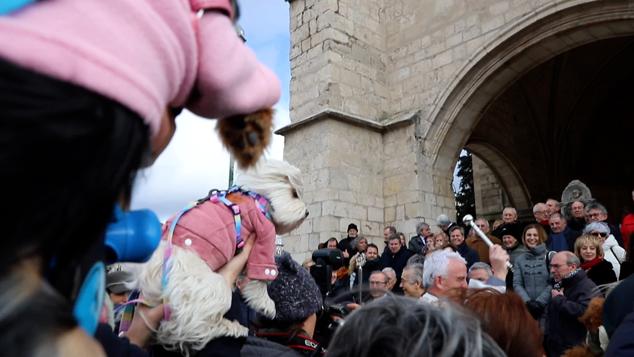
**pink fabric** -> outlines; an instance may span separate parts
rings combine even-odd
[[[235,255],[236,245],[235,223],[233,213],[223,202],[215,202],[207,201],[193,208],[182,216],[176,226],[172,240],[174,245],[187,249],[191,249],[206,262],[211,269],[216,271]],[[249,279],[264,280],[274,280],[277,275],[277,267],[274,260],[275,240],[275,227],[260,211],[252,198],[248,197],[240,205],[242,223],[241,232],[241,237],[246,241],[250,233],[255,233],[256,242],[247,261],[247,275]],[[166,239],[173,217],[164,226],[162,239]]]
[[[158,131],[161,117],[167,105],[176,107],[185,106],[201,116],[215,118],[248,113],[274,105],[280,97],[280,83],[271,71],[258,62],[254,54],[237,36],[230,18],[232,11],[228,0],[48,0],[27,7],[8,16],[0,16],[0,57],[32,70],[85,87],[121,103],[136,112],[145,119],[155,135]],[[209,9],[199,20],[194,14],[198,8]]]

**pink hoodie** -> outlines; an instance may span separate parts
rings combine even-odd
[[[236,34],[231,19],[232,9],[228,0],[47,0],[29,6],[8,16],[0,16],[0,57],[29,69],[82,86],[121,103],[139,114],[151,128],[153,135],[158,132],[162,114],[168,105],[175,107],[184,106],[199,115],[209,118],[225,117],[238,114],[246,114],[275,105],[280,95],[280,85],[275,74],[258,62],[253,52],[245,46]],[[194,15],[201,9],[208,10],[200,19]]]

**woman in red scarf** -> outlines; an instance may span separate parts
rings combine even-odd
[[[591,235],[583,235],[577,239],[574,246],[575,253],[582,262],[581,267],[586,273],[587,275],[597,286],[614,282],[618,279],[612,269],[612,264],[608,261],[603,259],[604,253],[600,240]]]

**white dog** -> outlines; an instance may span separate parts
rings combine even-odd
[[[231,304],[231,292],[224,280],[216,271],[235,255],[236,250],[251,233],[255,233],[256,240],[247,262],[247,277],[249,281],[241,292],[250,307],[270,318],[275,317],[275,307],[266,290],[266,282],[275,279],[277,272],[274,256],[276,234],[285,234],[300,225],[308,214],[305,204],[300,199],[298,192],[301,186],[300,171],[286,162],[267,161],[239,176],[240,190],[212,191],[209,196],[171,218],[164,226],[162,241],[159,247],[145,266],[140,277],[140,287],[145,300],[150,304],[167,303],[169,314],[161,323],[157,335],[158,342],[169,349],[178,349],[185,354],[202,349],[211,339],[222,336],[247,336],[247,328],[223,318]]]

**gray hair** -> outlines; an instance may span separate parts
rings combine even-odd
[[[533,206],[533,213],[537,213],[537,212],[545,210],[547,207],[545,203],[539,202]]]
[[[394,269],[390,267],[387,267],[381,270],[381,272],[385,274],[388,279],[389,279],[389,275],[394,275],[394,277],[396,277],[396,273]]]
[[[358,245],[361,240],[365,240],[367,244],[368,243],[369,243],[367,238],[363,236],[358,236],[351,242],[351,246],[355,249],[358,249]]]
[[[596,232],[605,233],[609,235],[611,232],[609,226],[604,222],[594,222],[587,224],[583,231],[583,234],[589,234],[592,232]]]
[[[421,222],[416,225],[416,234],[419,234],[422,229],[425,228],[429,228],[429,224],[428,224],[424,222]]]
[[[387,296],[379,301],[371,302],[354,311],[337,330],[328,348],[328,357],[341,357],[354,356],[358,357],[379,356],[401,357],[410,356],[429,357],[433,356],[446,357],[453,356],[476,357],[486,356],[497,357],[506,355],[489,335],[484,332],[478,320],[457,307],[438,308],[430,304],[420,304],[414,299],[397,296]]]
[[[406,265],[419,264],[424,264],[425,258],[423,255],[417,253],[417,254],[412,255],[407,261]]]
[[[493,275],[492,269],[491,268],[489,264],[482,262],[476,262],[469,268],[468,273],[470,273],[475,270],[481,269],[486,271],[489,277]]]
[[[421,286],[423,286],[423,276],[424,268],[423,264],[415,263],[413,264],[407,265],[403,270],[403,272],[407,270],[411,273],[408,280],[409,283],[412,284],[418,283]]]
[[[490,227],[489,221],[487,219],[483,218],[477,218],[475,221],[476,225],[478,221],[479,222],[483,222],[483,223],[487,229]]]
[[[431,287],[435,278],[439,276],[443,277],[447,275],[448,264],[450,259],[455,259],[460,261],[466,265],[466,260],[459,254],[455,252],[448,252],[444,250],[437,250],[426,257],[424,264],[424,270],[423,279],[424,287],[427,288]]]
[[[574,265],[578,267],[580,267],[581,263],[579,258],[573,253],[569,251],[562,251],[559,253],[563,253],[566,257],[566,264],[569,265]]]
[[[591,202],[585,205],[585,211],[587,214],[590,210],[595,209],[596,209],[602,212],[602,214],[608,215],[608,212],[605,206],[604,207],[601,203],[594,201],[595,202]]]

